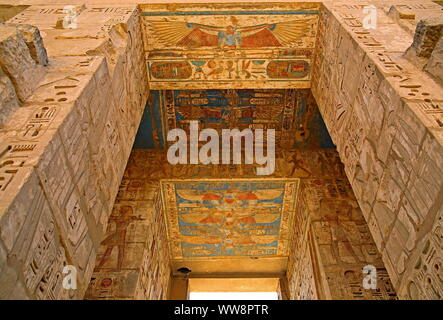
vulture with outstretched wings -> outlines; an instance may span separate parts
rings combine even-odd
[[[212,26],[194,23],[174,21],[151,21],[149,22],[154,32],[159,39],[167,45],[193,48],[200,47],[224,47],[249,48],[272,47],[290,46],[293,43],[305,35],[310,22],[310,20],[294,20],[290,21],[269,24],[262,24],[253,26],[241,27],[234,25],[223,27]]]
[[[273,200],[283,196],[283,190],[275,189],[266,189],[264,190],[254,190],[254,192],[233,192],[233,198],[239,200],[257,200],[266,201]],[[176,190],[177,195],[183,199],[194,202],[202,202],[206,200],[211,200],[222,201],[226,198],[226,194],[222,192],[220,193],[214,193],[210,192],[204,193],[198,193],[192,190]]]

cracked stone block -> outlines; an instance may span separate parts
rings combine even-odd
[[[43,40],[40,33],[38,28],[34,26],[28,25],[17,25],[17,29],[22,33],[31,55],[35,62],[41,65],[46,66],[48,65],[48,58],[45,46],[44,45]]]
[[[31,94],[45,74],[45,70],[43,66],[36,63],[32,56],[22,32],[21,32],[15,27],[4,25],[0,25],[0,66],[4,73],[9,77],[15,88],[17,95],[22,102]]]
[[[439,40],[443,35],[443,17],[439,16],[435,16],[425,19],[421,20],[417,25],[415,33],[413,42],[411,46],[408,50],[409,51],[413,50],[418,57],[430,58],[433,51],[436,45]]]

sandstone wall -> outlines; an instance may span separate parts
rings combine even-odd
[[[156,154],[132,151],[117,197],[106,235],[100,246],[93,276],[85,299],[167,299],[170,274],[169,251],[166,234],[166,230],[158,184],[158,179],[154,181],[152,177],[158,169],[155,165]]]
[[[315,275],[314,266],[315,262],[312,255],[312,248],[311,235],[309,231],[310,227],[310,215],[308,211],[304,184],[302,183],[298,197],[297,208],[293,229],[294,233],[291,242],[291,249],[288,261],[288,267],[286,275],[287,281],[287,289],[288,299],[297,300],[308,300],[325,299],[331,296],[320,293],[321,287],[316,285],[316,279],[321,281],[320,274]]]
[[[330,293],[333,299],[379,299],[383,300],[396,299],[396,295],[383,264],[380,253],[377,249],[366,222],[356,200],[350,185],[346,177],[339,179],[322,181],[314,180],[305,180],[305,186],[306,194],[311,223],[310,231],[312,235],[311,246],[313,245],[314,259],[317,263],[317,273],[324,274],[322,278],[327,280],[322,290],[324,294]],[[363,288],[363,274],[362,270],[366,265],[375,266],[377,278],[376,290],[370,290]]]
[[[37,28],[27,25],[15,26],[17,25],[0,24],[0,29],[1,33],[0,40],[0,126],[2,129],[11,116],[36,88],[38,84],[46,74],[45,66],[47,65],[47,56],[39,33]]]
[[[5,4],[1,4],[0,7],[0,22],[4,22],[8,20],[27,8],[29,6],[25,5],[21,5]]]
[[[369,300],[373,299],[386,300],[397,298],[379,253],[349,183],[344,174],[331,179],[303,179],[299,197],[298,210],[294,227],[294,234],[292,242],[292,249],[289,259],[287,276],[290,299],[324,299]],[[363,279],[366,275],[362,271],[366,265],[374,266],[377,271],[377,289],[364,289],[363,284]]]
[[[40,30],[49,59],[47,67],[34,61],[39,57],[36,42],[12,30],[6,38],[2,32],[0,65],[10,81],[4,81],[9,92],[15,91],[21,105],[8,114],[1,129],[0,184],[0,299],[63,299],[82,298],[91,277],[98,248],[106,230],[112,208],[147,97],[147,80],[143,59],[138,10],[134,7],[77,6],[78,18],[76,28],[65,28],[63,6],[31,6],[7,23],[35,25]],[[78,290],[62,290],[63,269],[64,265],[74,265],[78,271]],[[10,92],[11,101],[16,98]]]
[[[398,294],[402,298],[441,299],[443,295],[441,225],[443,210],[443,147],[442,114],[443,90],[435,81],[407,60],[403,55],[412,43],[412,35],[403,29],[386,15],[382,10],[378,10],[377,29],[364,29],[362,25],[363,14],[362,7],[356,4],[326,4],[321,15],[312,86],[312,90],[329,131],[344,164],[346,173],[383,260]],[[431,3],[418,4],[410,2],[409,7],[414,11],[442,8]]]
[[[169,250],[168,246],[160,193],[157,185],[148,180],[142,179],[143,173],[134,166],[134,154],[130,160],[119,190],[109,222],[107,233],[99,248],[94,272],[85,299],[133,299],[150,300],[167,299],[170,275]]]

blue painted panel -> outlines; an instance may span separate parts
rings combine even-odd
[[[134,148],[148,149],[159,148],[165,148],[165,138],[167,131],[176,127],[188,130],[189,121],[196,120],[218,130],[236,128],[241,130],[251,127],[260,127],[276,129],[277,144],[285,142],[285,148],[307,149],[326,148],[335,148],[313,97],[309,90],[255,90],[251,89],[237,90],[214,90],[195,90],[151,91],[134,144]],[[163,119],[167,113],[167,119]],[[165,107],[168,106],[168,113]]]

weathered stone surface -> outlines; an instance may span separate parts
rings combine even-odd
[[[169,257],[169,250],[165,250],[168,246],[160,193],[157,184],[149,183],[139,179],[131,179],[128,175],[128,167],[119,189],[118,195],[109,222],[109,226],[98,252],[94,273],[85,298],[90,299],[167,299],[170,274]],[[99,279],[109,279],[113,283],[112,290]]]
[[[42,39],[38,28],[34,26],[26,25],[16,25],[17,29],[21,32],[29,49],[31,56],[37,64],[44,65],[42,66],[47,66],[48,62],[47,52]]]
[[[338,180],[304,180],[305,189],[307,196],[307,208],[311,223],[310,231],[314,244],[310,245],[318,249],[313,260],[313,267],[316,274],[324,274],[325,283],[318,283],[317,287],[322,291],[321,298],[326,299],[396,299],[396,294],[385,272],[381,256],[372,238],[368,227],[355,199],[351,187],[345,178]],[[377,267],[379,284],[383,283],[377,292],[366,290],[362,287],[364,275],[361,269],[367,265],[372,265]],[[312,195],[322,193],[322,197]]]
[[[0,42],[0,66],[5,74],[9,77],[14,85],[17,95],[21,101],[24,101],[32,92],[35,89],[45,73],[44,67],[36,62],[32,57],[30,50],[22,33],[15,27],[2,24],[0,26],[1,33]]]
[[[34,299],[68,298],[68,291],[61,289],[62,267],[67,264],[65,250],[59,241],[59,234],[49,205],[42,190],[37,183],[37,177],[31,173],[26,184],[20,189],[20,193],[7,208],[2,207],[1,223],[0,227],[1,243],[5,245],[8,256],[3,265],[5,272],[12,273],[12,266],[17,274],[16,282],[2,283],[2,298],[20,299],[28,297]],[[6,204],[8,199],[3,198],[1,203]],[[11,274],[7,278],[15,279]],[[16,290],[23,286],[25,290]],[[78,292],[72,292],[73,296]]]
[[[0,22],[4,22],[10,19],[21,12],[22,11],[29,7],[28,5],[21,5],[5,4],[1,4],[0,7]]]
[[[20,103],[17,97],[14,86],[8,76],[6,76],[0,69],[0,130],[3,126],[20,105]]]
[[[426,19],[420,21],[417,26],[414,36],[414,40],[409,50],[413,50],[416,56],[420,57],[429,58],[431,55],[438,41],[441,39],[443,30],[443,20],[440,15],[440,17],[433,17]]]
[[[434,50],[432,52],[431,56],[426,65],[424,69],[424,70],[428,72],[435,77],[439,81],[442,86],[443,84],[443,36],[437,43],[435,46]]]
[[[9,255],[6,261],[2,258],[1,268],[12,275],[4,287],[5,295],[10,298],[28,297],[34,299],[67,299],[82,298],[91,278],[98,248],[107,226],[112,207],[129,153],[138,123],[142,114],[147,94],[147,81],[137,79],[146,79],[145,69],[139,61],[143,60],[142,43],[137,11],[133,8],[115,9],[113,17],[104,11],[82,9],[94,13],[86,19],[100,31],[101,42],[110,40],[114,24],[122,29],[117,47],[110,47],[112,57],[102,52],[95,52],[93,56],[88,56],[87,51],[100,45],[91,43],[89,47],[82,44],[71,57],[55,56],[52,49],[59,48],[64,42],[57,40],[57,32],[61,39],[68,30],[62,29],[49,32],[50,26],[39,16],[41,8],[31,8],[20,15],[21,22],[36,22],[42,26],[42,36],[49,54],[50,63],[38,81],[26,72],[32,72],[34,67],[47,63],[43,43],[36,28],[23,25],[19,27],[3,27],[7,32],[2,34],[3,55],[0,60],[16,89],[22,90],[23,106],[9,112],[0,131],[1,137],[1,184],[0,243]],[[61,287],[63,266],[68,262],[77,269],[78,290],[66,290]],[[42,233],[49,232],[44,238],[48,241],[48,253],[41,257],[34,257],[38,250],[28,248],[39,244],[39,239],[23,239],[24,235],[41,229]],[[127,114],[127,121],[134,124],[122,140],[123,128],[128,127],[120,121],[120,112]],[[40,272],[47,275],[48,290],[43,290],[37,279],[41,279]],[[64,11],[50,9],[48,18],[53,17],[56,21]],[[31,274],[29,268],[32,261],[38,261],[37,274]],[[112,71],[117,65],[122,71],[119,78]],[[133,61],[139,67],[133,69],[129,63]],[[128,78],[132,82],[129,91],[126,82]],[[33,86],[23,87],[31,79]],[[18,283],[16,279],[24,278],[26,282]],[[108,152],[114,153],[114,158],[107,157]],[[14,79],[20,80],[18,89]],[[128,32],[133,35],[129,42]],[[69,30],[74,36],[76,30]]]
[[[414,35],[417,26],[421,20],[426,19],[433,17],[439,16],[441,13],[441,9],[438,5],[431,2],[419,3],[410,1],[409,3],[401,2],[389,6],[389,9],[387,13],[389,17],[393,19],[403,30],[407,31],[410,35]]]
[[[438,133],[441,129],[441,86],[421,70],[425,60],[413,64],[401,54],[409,48],[408,39],[412,39],[408,31],[384,18],[384,14],[378,10],[377,30],[365,29],[362,23],[363,18],[358,6],[343,4],[326,4],[326,9],[320,18],[318,47],[314,61],[317,67],[313,73],[312,90],[324,119],[344,163],[346,172],[378,248],[382,252],[383,260],[396,289],[402,288],[412,277],[414,257],[418,256],[420,235],[426,233],[433,221],[440,197],[442,177],[438,168],[443,152],[442,142]],[[419,24],[411,50],[416,50],[423,59],[428,59],[440,37],[441,8],[431,4],[420,4],[412,3],[391,9],[391,14],[402,20],[415,16],[421,18],[426,14],[433,16],[430,23],[423,22]],[[339,91],[346,69],[362,69],[362,65],[351,59],[346,66],[339,62],[345,47],[348,56],[357,57],[365,55],[364,66],[360,77],[350,75],[356,83],[357,94],[350,106],[350,98]],[[424,291],[440,286],[434,282],[432,286],[426,285]],[[347,39],[350,34],[352,44],[337,39]],[[425,147],[425,142],[432,143],[433,148]],[[402,299],[407,297],[402,290],[399,295]],[[433,157],[426,156],[432,149]],[[437,250],[436,255],[441,257],[441,250]],[[353,89],[349,88],[352,101]]]

